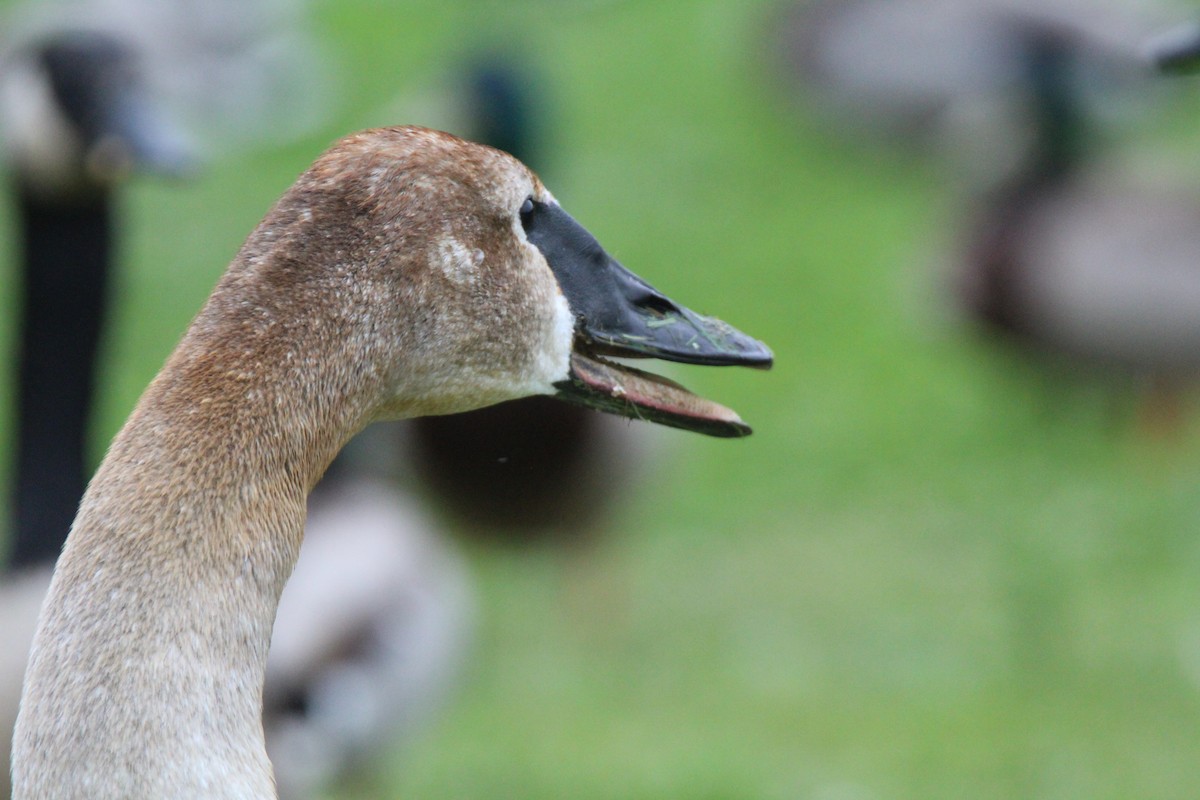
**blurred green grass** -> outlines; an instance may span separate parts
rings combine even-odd
[[[739,410],[757,433],[730,443],[669,432],[669,451],[621,510],[607,537],[589,550],[566,554],[472,548],[484,606],[480,643],[461,694],[428,733],[346,789],[342,797],[705,798],[1184,798],[1200,794],[1200,448],[1194,423],[1170,444],[1133,435],[1127,399],[1090,384],[1053,385],[1037,369],[987,347],[939,311],[932,260],[954,233],[942,177],[921,165],[838,142],[793,114],[765,81],[762,45],[772,6],[724,0],[633,2],[411,2],[393,5],[359,0],[314,4],[317,28],[337,70],[336,115],[326,128],[285,147],[215,159],[201,180],[180,188],[141,180],[131,189],[119,318],[111,337],[97,450],[111,437],[245,236],[274,199],[330,140],[355,128],[423,119],[388,117],[474,42],[508,41],[538,64],[556,105],[550,187],[622,262],[693,308],[717,314],[772,344],[778,360],[773,372],[679,370],[688,385]],[[1168,154],[1200,162],[1199,130],[1194,140]],[[11,343],[12,297],[4,291],[3,341]]]

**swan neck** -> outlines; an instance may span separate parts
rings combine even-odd
[[[261,717],[265,660],[280,593],[295,563],[303,531],[306,495],[342,444],[362,423],[353,403],[323,403],[312,399],[312,387],[295,385],[288,370],[251,368],[264,363],[251,338],[197,342],[196,325],[139,403],[89,487],[55,573],[34,644],[14,746],[14,798],[274,797],[274,783],[264,744]]]

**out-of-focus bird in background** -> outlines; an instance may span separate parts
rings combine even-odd
[[[1011,0],[921,0],[818,2],[788,4],[777,39],[780,81],[790,95],[823,111],[832,125],[872,134],[870,141],[928,155],[949,166],[955,207],[968,209],[965,217],[950,216],[942,227],[956,232],[951,255],[930,256],[933,261],[950,261],[954,287],[949,304],[998,340],[1063,371],[1099,377],[1112,386],[1149,386],[1141,412],[1157,426],[1175,415],[1174,389],[1197,378],[1200,307],[1200,270],[1193,267],[1200,242],[1190,221],[1200,208],[1189,187],[1171,186],[1122,165],[1140,127],[1168,105],[1174,89],[1148,68],[1141,45],[1171,14],[1169,6]]]
[[[1032,136],[1021,164],[1009,177],[983,195],[969,232],[961,285],[968,315],[1030,350],[1056,355],[1066,362],[1143,379],[1164,399],[1169,388],[1200,379],[1200,188],[1168,187],[1106,166],[1096,119],[1084,87],[1092,54],[1079,48],[1077,38],[1053,25],[1014,24],[1008,32],[1022,79],[1025,116]]]
[[[1126,84],[1139,91],[1151,85],[1142,64],[1132,57],[1143,38],[1171,17],[1171,6],[1151,2],[1135,6],[1116,0],[803,0],[783,4],[772,33],[775,73],[787,95],[852,135],[874,134],[875,138],[928,152],[982,134],[990,146],[1012,130],[1003,123],[1005,95],[1018,79],[1012,41],[1004,32],[1013,23],[1054,26],[1077,39],[1080,49],[1094,47],[1114,54],[1126,51],[1130,58],[1111,57],[1093,65],[1087,88]]]
[[[7,162],[10,169],[20,243],[21,303],[17,371],[16,469],[13,494],[14,526],[10,540],[10,566],[15,569],[50,561],[57,556],[88,476],[87,433],[95,394],[96,364],[104,331],[119,231],[116,190],[134,170],[178,175],[188,169],[192,159],[182,136],[173,130],[146,86],[135,49],[114,35],[80,29],[29,42],[6,59],[0,85]]]
[[[264,726],[281,800],[312,798],[420,731],[456,688],[473,640],[476,605],[473,584],[465,561],[421,506],[390,482],[359,474],[323,481],[310,499],[301,556],[280,601],[269,653],[264,698]]]
[[[5,657],[0,663],[0,707],[5,753],[38,608],[90,471],[87,442],[105,321],[110,311],[108,287],[119,264],[119,185],[138,171],[180,174],[192,169],[201,146],[209,157],[292,138],[318,117],[321,79],[312,77],[319,63],[296,30],[291,4],[187,2],[169,5],[114,1],[105,3],[53,4],[30,9],[11,26],[0,74],[0,117],[22,244],[23,286],[18,384],[17,457],[10,559],[0,589]],[[287,798],[309,797],[423,720],[452,683],[472,629],[473,607],[464,563],[409,496],[397,488],[369,485],[326,489],[315,498],[300,565],[283,601],[268,682],[265,724],[280,771],[280,788]]]

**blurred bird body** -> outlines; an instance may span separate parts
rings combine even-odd
[[[1095,152],[1096,123],[1079,86],[1080,70],[1072,38],[1055,29],[1025,26],[1012,29],[1024,76],[1025,108],[1033,132],[1031,148],[1016,173],[983,197],[972,227],[961,278],[967,312],[993,331],[1011,337],[1030,352],[1059,356],[1064,363],[1144,380],[1158,389],[1195,381],[1200,372],[1200,194],[1169,188],[1101,165],[1106,161]]]
[[[1091,63],[1081,90],[1131,102],[1143,102],[1156,91],[1138,57],[1142,39],[1172,12],[1154,2],[1134,7],[1126,3],[1086,0],[812,0],[787,4],[772,34],[778,54],[778,74],[786,92],[825,113],[841,131],[856,135],[871,134],[884,141],[954,158],[957,163],[1009,157],[1011,152],[1003,140],[1014,133],[1006,121],[1011,112],[1008,98],[1021,82],[1007,29],[1017,24],[1054,28],[1072,37]],[[988,148],[971,147],[976,139],[984,139]]]

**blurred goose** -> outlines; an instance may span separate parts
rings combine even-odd
[[[41,0],[4,9],[0,62],[0,128],[14,185],[23,265],[22,325],[18,347],[17,442],[9,568],[45,565],[59,553],[92,465],[86,462],[85,440],[93,397],[97,350],[103,337],[108,293],[120,225],[116,188],[133,170],[177,174],[192,167],[202,139],[217,143],[223,155],[238,145],[297,134],[319,118],[325,97],[320,61],[304,34],[296,3],[273,0],[182,0],[166,4],[150,0]]]
[[[1052,27],[1022,27],[1017,32],[1035,142],[1021,169],[986,198],[973,228],[962,281],[967,311],[984,324],[1035,351],[1061,355],[1075,363],[1120,370],[1165,386],[1200,374],[1200,271],[1195,254],[1200,252],[1200,200],[1193,192],[1175,192],[1122,180],[1097,169],[1088,158],[1092,125],[1077,88],[1079,71],[1071,39]]]
[[[114,442],[85,494],[39,621],[14,737],[13,798],[271,798],[277,796],[261,729],[263,675],[278,598],[298,556],[308,492],[349,436],[374,419],[450,413],[518,397],[545,394],[615,413],[718,436],[744,436],[750,430],[732,411],[645,372],[608,361],[605,356],[656,357],[696,364],[770,366],[767,348],[729,326],[677,305],[615,262],[521,163],[497,151],[424,129],[391,127],[348,136],[316,160],[255,229]]]
[[[1143,100],[1152,89],[1135,58],[1117,55],[1123,52],[1132,54],[1147,32],[1155,29],[1166,11],[1149,2],[1134,7],[1122,0],[796,0],[784,4],[771,34],[776,44],[778,75],[787,93],[815,105],[844,130],[856,135],[870,133],[920,149],[967,146],[966,158],[975,161],[1008,155],[1005,92],[1011,81],[1010,39],[1003,32],[1015,22],[1056,27],[1076,40],[1079,51],[1094,50],[1088,88]],[[969,148],[979,137],[986,137],[987,148]]]
[[[144,85],[133,48],[106,33],[77,30],[27,44],[4,65],[0,95],[4,110],[6,159],[11,166],[21,247],[21,321],[17,356],[16,451],[10,569],[49,564],[58,554],[82,494],[87,473],[86,435],[95,393],[96,361],[107,309],[117,232],[115,189],[134,168],[178,175],[191,161],[182,139],[167,125]]]
[[[263,721],[268,755],[274,766],[279,796],[285,800],[319,797],[339,779],[362,769],[370,759],[419,731],[455,686],[472,640],[475,605],[472,583],[463,559],[415,503],[390,483],[355,475],[351,480],[324,481],[310,498],[301,555],[281,597],[266,666]]]
[[[165,105],[197,149],[220,158],[238,150],[293,140],[326,120],[336,104],[331,100],[331,71],[313,37],[307,33],[306,4],[303,0],[174,0],[168,4],[152,0],[34,0],[9,4],[4,12],[2,29],[4,42],[39,40],[62,30],[80,28],[103,32],[135,48],[144,67],[141,77],[157,100]]]

